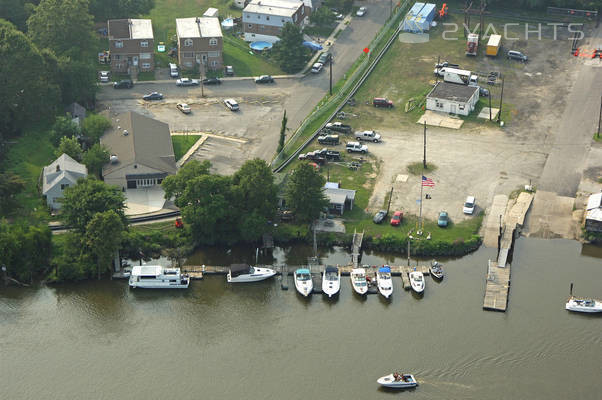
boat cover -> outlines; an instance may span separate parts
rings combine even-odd
[[[338,268],[336,267],[331,266],[327,266],[325,270],[325,272],[329,272],[338,273]]]
[[[389,266],[384,266],[379,268],[379,272],[386,273],[390,273],[391,271]]]
[[[296,274],[310,274],[310,273],[309,269],[307,269],[301,268],[303,269],[298,269],[296,270]]]
[[[232,277],[237,277],[241,275],[250,273],[250,266],[246,264],[231,264],[230,268],[230,272]]]

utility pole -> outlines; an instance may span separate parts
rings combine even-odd
[[[392,198],[393,192],[393,188],[392,186],[389,198],[387,210],[387,215],[390,210],[390,206]]]
[[[490,122],[492,119],[492,111],[491,106],[492,108],[491,99],[492,95],[490,91],[488,98],[489,96],[489,118]]]
[[[426,152],[426,121],[424,121],[424,146],[423,163],[423,169],[427,169]]]
[[[598,128],[596,136],[597,139],[599,139],[600,135],[601,126],[602,118],[602,95],[601,97],[601,101],[600,108],[599,119]]]
[[[203,76],[204,65],[201,60],[200,69],[200,83],[202,95],[200,96],[205,97],[204,93]]]
[[[333,59],[331,55],[330,64],[330,82],[330,94],[332,97],[332,69]]]
[[[497,122],[499,123],[501,119],[502,109],[503,94],[504,88],[504,79],[502,76],[502,84],[500,100],[500,104],[498,114]]]
[[[440,69],[439,64],[440,66],[440,54],[438,57],[437,66],[436,83],[438,83],[439,73]]]

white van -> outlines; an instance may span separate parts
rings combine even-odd
[[[173,63],[171,63],[169,64],[170,72],[170,76],[173,78],[177,78],[179,75],[179,73],[177,65]]]
[[[463,213],[466,214],[473,214],[476,206],[475,201],[475,197],[473,196],[468,196],[465,201],[463,208]]]

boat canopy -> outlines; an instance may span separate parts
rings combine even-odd
[[[230,269],[231,277],[237,277],[244,274],[248,274],[251,272],[251,268],[249,265],[245,264],[231,264]]]
[[[309,269],[301,268],[296,270],[296,274],[310,274],[310,273]]]
[[[161,266],[143,265],[145,266],[135,266],[132,268],[131,275],[136,276],[156,276],[161,275],[162,271],[163,271],[163,267]]]
[[[384,266],[379,268],[379,272],[386,273],[390,273],[391,271],[390,267],[388,266]]]
[[[325,272],[329,272],[338,273],[338,268],[333,266],[327,266],[325,270]]]

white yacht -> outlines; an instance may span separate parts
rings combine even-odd
[[[261,281],[273,277],[276,273],[273,269],[267,268],[262,268],[250,266],[246,264],[232,264],[229,271],[227,275],[227,282],[232,283],[252,282]]]
[[[366,270],[363,268],[354,268],[351,272],[350,277],[353,288],[355,292],[361,295],[365,295],[368,290],[368,285],[366,279]]]
[[[414,270],[409,273],[409,277],[412,289],[417,293],[423,293],[423,292],[425,288],[425,282],[424,277],[422,272]]]
[[[595,313],[602,312],[602,301],[597,299],[589,298],[580,298],[573,296],[573,282],[570,285],[570,296],[565,306],[566,310],[576,312],[591,313]]]
[[[378,289],[381,295],[388,299],[392,295],[393,289],[390,266],[384,266],[379,268],[377,275],[377,283]]]
[[[340,288],[340,279],[341,275],[340,270],[336,267],[331,266],[327,266],[323,272],[322,281],[322,289],[324,293],[331,297],[335,295],[339,292]]]
[[[183,289],[188,288],[190,281],[188,274],[181,274],[179,268],[169,268],[158,266],[145,265],[143,266],[134,266],[132,269],[129,280],[129,287],[134,288],[165,289]]]
[[[294,280],[296,289],[299,293],[305,297],[309,296],[312,292],[313,288],[313,283],[310,271],[309,269],[302,268],[294,271]]]
[[[412,374],[405,374],[396,372],[382,377],[377,380],[377,381],[381,386],[389,388],[395,388],[400,389],[416,387],[418,384],[415,378]]]

